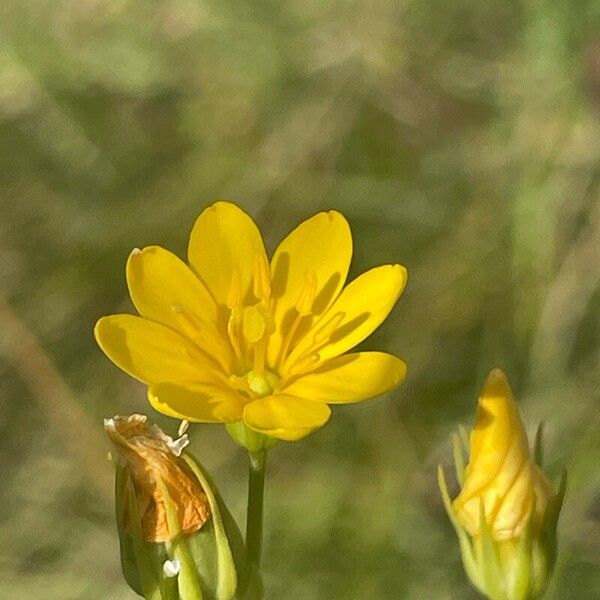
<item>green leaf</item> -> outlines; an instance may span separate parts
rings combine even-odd
[[[510,598],[516,600],[527,600],[530,596],[532,574],[532,552],[536,513],[536,497],[534,496],[529,517],[525,528],[519,542],[518,556],[516,568],[516,573],[513,588],[510,592]]]
[[[459,435],[465,452],[468,456],[470,449],[469,436],[464,426],[460,424],[459,429]]]
[[[196,458],[186,453],[182,456],[200,483],[207,497],[211,509],[212,519],[200,531],[190,537],[190,543],[195,562],[201,566],[200,573],[202,578],[206,578],[210,575],[211,580],[216,579],[214,586],[209,584],[210,589],[214,589],[214,596],[216,600],[230,600],[235,594],[237,586],[237,569],[230,543],[230,536],[238,532],[240,541],[242,540],[241,533],[225,507],[223,502],[210,478],[200,465]],[[235,527],[226,528],[224,516],[226,510]],[[214,543],[206,543],[208,539]]]
[[[482,571],[485,588],[487,595],[494,600],[506,600],[504,585],[504,578],[498,555],[491,531],[486,521],[483,501],[480,501],[480,543],[478,561]]]
[[[120,556],[122,571],[127,583],[138,595],[143,596],[144,594],[136,561],[134,544],[130,534],[127,532],[126,525],[124,521],[125,508],[128,498],[128,482],[129,476],[124,467],[117,462],[115,476],[115,493],[116,521],[118,533],[120,549]]]
[[[443,468],[440,464],[438,467],[438,483],[445,509],[458,537],[463,566],[467,574],[473,585],[483,592],[484,591],[482,574],[476,561],[472,543],[468,535],[457,519],[453,510],[451,501],[447,487]]]
[[[464,481],[465,461],[463,453],[463,449],[461,440],[457,434],[453,434],[452,436],[453,452],[456,472],[457,480],[462,487]]]
[[[120,549],[120,556],[123,574],[129,586],[139,595],[149,599],[158,600],[179,600],[176,578],[163,577],[162,566],[169,556],[163,543],[146,542],[143,538],[136,494],[129,472],[125,467],[117,465],[115,482],[116,496],[116,518]],[[133,531],[129,531],[124,520],[126,509],[132,517]]]

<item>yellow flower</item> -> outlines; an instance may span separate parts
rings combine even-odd
[[[494,539],[505,540],[520,536],[528,521],[533,506],[535,506],[535,518],[538,526],[543,519],[549,498],[554,495],[550,482],[532,458],[525,430],[505,374],[497,368],[489,374],[479,399],[475,427],[471,433],[469,461],[460,493],[452,504],[457,517],[470,534],[474,536],[480,534],[480,518],[481,504]]]
[[[357,402],[389,391],[404,379],[406,367],[400,359],[382,352],[345,353],[366,338],[386,318],[402,291],[406,281],[406,270],[399,265],[384,265],[368,271],[344,287],[352,254],[352,241],[348,223],[339,212],[319,213],[301,224],[284,239],[269,262],[259,230],[248,215],[231,203],[219,202],[206,209],[197,219],[190,238],[187,264],[163,248],[154,245],[131,253],[125,270],[131,299],[140,316],[122,314],[100,318],[94,332],[100,347],[117,366],[149,386],[148,397],[154,409],[176,418],[200,422],[243,423],[256,432],[284,440],[298,440],[326,423],[330,415],[329,404]]]

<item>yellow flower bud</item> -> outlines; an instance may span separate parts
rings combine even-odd
[[[547,507],[548,499],[553,495],[552,486],[545,475],[532,459],[524,427],[506,377],[501,370],[495,369],[489,374],[479,399],[475,427],[471,433],[469,461],[460,493],[453,503],[453,507],[459,520],[471,535],[480,535],[480,505],[482,503],[487,522],[495,540],[506,540],[520,536],[526,525],[535,499],[536,524],[540,524]]]
[[[556,526],[564,495],[566,479],[564,474],[557,494],[541,468],[541,434],[537,439],[535,456],[530,451],[526,433],[505,374],[500,369],[495,369],[489,374],[479,398],[475,426],[470,436],[468,465],[464,468],[463,447],[467,445],[466,435],[462,443],[458,436],[454,438],[454,449],[457,478],[462,489],[451,503],[442,467],[438,472],[438,480],[446,509],[458,536],[463,564],[472,583],[486,596],[494,600],[531,600],[538,598],[547,584],[553,568],[556,550]]]

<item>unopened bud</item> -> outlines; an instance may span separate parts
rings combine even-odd
[[[158,600],[197,600],[229,600],[250,584],[260,586],[259,576],[248,568],[241,533],[210,479],[196,459],[183,450],[188,444],[187,433],[175,441],[156,426],[149,427],[145,415],[132,415],[105,420],[105,430],[115,446],[117,527],[119,532],[122,569],[128,583],[139,595]]]
[[[564,474],[557,494],[553,490],[552,485],[532,456],[523,424],[504,373],[496,368],[489,375],[479,399],[475,427],[471,433],[468,465],[464,467],[462,442],[457,435],[454,441],[455,466],[461,489],[454,501],[450,500],[442,467],[438,472],[438,480],[446,509],[458,536],[464,568],[474,586],[490,599],[533,600],[540,597],[548,582],[553,569],[556,552],[556,526],[564,495],[566,480]],[[539,445],[534,456],[541,457]],[[541,434],[536,443],[541,444]]]

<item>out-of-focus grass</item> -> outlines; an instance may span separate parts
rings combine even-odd
[[[455,539],[441,507],[433,473],[438,462],[450,462],[449,434],[461,423],[470,425],[477,391],[487,370],[496,365],[508,370],[530,429],[544,419],[550,472],[569,468],[570,484],[561,524],[561,551],[549,598],[600,598],[600,202],[600,2],[587,0],[448,2],[199,2],[195,0],[2,0],[0,10],[0,290],[69,386],[32,387],[30,352],[9,337],[7,320],[0,321],[0,468],[0,579],[3,599],[132,599],[120,575],[110,501],[101,492],[111,474],[99,438],[102,416],[147,409],[143,389],[112,366],[95,347],[90,330],[98,315],[129,309],[122,267],[130,248],[156,242],[183,254],[194,217],[211,201],[225,196],[239,203],[260,222],[270,249],[298,221],[320,209],[337,208],[350,218],[355,238],[354,274],[383,262],[401,262],[409,268],[410,285],[389,320],[363,347],[389,349],[409,363],[407,383],[384,399],[337,409],[329,425],[301,443],[278,446],[271,454],[267,508],[265,568],[269,597],[293,600],[388,598],[429,599],[474,598],[461,571]],[[214,474],[237,516],[243,518],[244,458],[219,427],[194,427],[194,448]],[[38,384],[49,379],[43,363]]]

